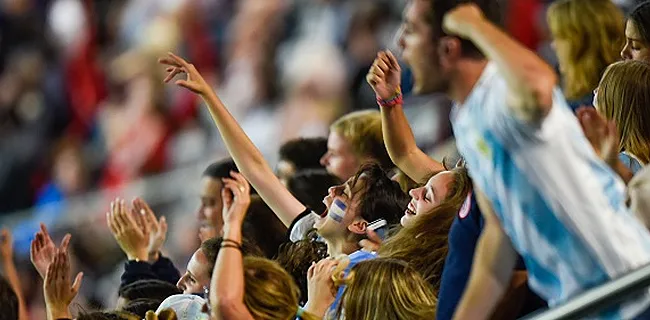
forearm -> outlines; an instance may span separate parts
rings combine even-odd
[[[494,309],[507,289],[514,265],[515,261],[515,254],[501,250],[495,250],[494,243],[489,238],[489,234],[485,233],[481,237],[477,249],[470,278],[460,303],[458,306],[454,319],[488,319]]]
[[[260,152],[233,117],[219,98],[212,90],[210,93],[202,96],[203,99],[208,106],[212,117],[220,133],[227,148],[237,165],[239,170],[243,174],[250,180],[256,177],[255,174],[260,175],[272,173],[273,171]]]
[[[533,52],[529,50],[508,35],[495,25],[485,20],[469,25],[469,38],[489,60],[495,63],[506,81],[509,89],[509,106],[513,108],[516,113],[523,114],[529,120],[544,117],[552,106],[552,93],[557,81],[557,76],[552,68]]]
[[[427,156],[423,151],[418,148],[415,138],[407,119],[404,113],[402,104],[390,107],[381,107],[382,128],[384,141],[389,155],[394,164],[408,176],[415,181],[420,182],[424,182],[433,173],[443,171],[444,167],[441,163],[434,160]]]
[[[6,279],[11,287],[15,293],[17,297],[19,306],[19,320],[28,320],[28,314],[26,305],[22,291],[22,287],[20,281],[13,259],[14,258],[9,258],[4,261],[3,267]]]
[[[291,195],[277,178],[259,150],[255,146],[213,91],[202,97],[208,106],[213,119],[220,133],[229,152],[238,168],[262,198],[271,208],[282,222],[287,226],[306,208]]]
[[[473,263],[472,271],[469,282],[462,299],[457,309],[454,319],[488,319],[493,310],[496,306],[507,289],[509,284],[513,269],[516,262],[516,254],[509,240],[502,230],[500,226],[496,225],[497,221],[488,221],[486,226],[479,240]]]
[[[229,247],[222,247],[219,252],[215,265],[211,282],[210,297],[211,302],[215,310],[220,310],[220,313],[228,313],[228,310],[221,309],[239,309],[244,303],[244,278],[243,255],[241,251],[235,248]],[[242,240],[241,229],[241,224],[230,224],[226,223],[224,226],[224,245],[231,244],[228,240],[241,244]]]

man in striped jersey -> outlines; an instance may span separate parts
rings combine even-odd
[[[465,158],[476,188],[478,201],[484,214],[485,226],[477,247],[470,280],[455,315],[455,319],[486,319],[508,286],[517,252],[522,256],[528,269],[530,287],[553,306],[565,301],[584,291],[650,262],[650,235],[644,226],[625,208],[624,185],[591,148],[560,92],[556,88],[556,77],[552,69],[533,53],[514,41],[485,18],[481,9],[489,8],[495,2],[491,0],[412,0],[407,9],[400,42],[404,59],[413,69],[416,93],[444,91],[457,103],[452,118],[458,149]],[[598,318],[625,319],[643,318],[650,304],[647,293],[593,315]],[[382,81],[397,63],[389,54],[378,65],[375,81]],[[390,101],[394,92],[378,93],[381,100]]]

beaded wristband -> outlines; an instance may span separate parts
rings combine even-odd
[[[393,96],[389,99],[385,100],[378,96],[377,97],[377,102],[380,107],[393,107],[397,105],[402,105],[403,103],[403,97],[400,86],[398,87],[395,92]]]

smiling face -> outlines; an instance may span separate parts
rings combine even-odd
[[[650,63],[650,45],[643,38],[636,25],[632,20],[628,20],[626,24],[625,33],[626,41],[624,46],[621,52],[621,58],[625,60],[629,60],[644,61]]]
[[[428,180],[425,186],[413,189],[409,192],[412,198],[400,222],[402,226],[406,226],[412,223],[418,215],[427,214],[449,196],[450,185],[454,180],[454,173],[450,171],[444,171],[435,175]]]
[[[177,283],[177,287],[185,294],[199,293],[203,293],[205,287],[209,287],[210,283],[212,268],[206,256],[200,248],[193,255],[187,265],[187,270],[179,280]]]

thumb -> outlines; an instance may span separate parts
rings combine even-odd
[[[60,249],[64,251],[67,251],[70,241],[71,237],[71,234],[67,233],[62,240],[60,245]]]
[[[200,92],[199,87],[196,83],[185,80],[178,80],[174,83],[177,85],[185,88],[190,90],[194,92]]]
[[[160,232],[164,234],[167,232],[168,225],[167,224],[166,219],[164,216],[160,218],[159,227],[159,232]]]
[[[80,288],[82,282],[83,276],[83,272],[79,272],[75,278],[75,279],[72,285],[72,294],[76,296]]]

